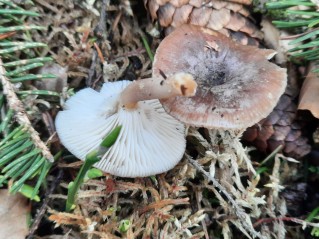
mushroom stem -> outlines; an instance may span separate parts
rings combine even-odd
[[[155,99],[166,99],[172,97],[179,96],[183,96],[187,97],[194,96],[196,92],[197,84],[194,79],[192,75],[187,73],[177,73],[165,79],[161,78],[149,78],[135,81],[125,88],[122,92],[120,97],[120,101],[122,106],[128,109],[134,109],[137,107],[137,103],[140,101]]]

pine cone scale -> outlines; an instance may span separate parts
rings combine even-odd
[[[170,2],[174,7],[179,8],[183,6],[188,4],[189,2],[189,0],[171,0]]]
[[[189,3],[191,5],[197,8],[200,8],[202,5],[202,0],[190,0]]]
[[[301,135],[301,131],[294,130],[290,130],[290,131],[286,138],[286,141],[291,141],[289,142],[293,141],[296,141]]]
[[[151,17],[153,20],[157,19],[157,12],[159,9],[160,5],[158,4],[156,3],[158,2],[152,1],[148,1],[146,0],[144,1],[145,7],[146,5],[149,10],[149,14],[150,12]]]
[[[174,27],[176,27],[182,25],[186,22],[188,22],[188,20],[193,8],[191,5],[184,5],[183,7],[177,8],[173,16],[173,20],[171,25]]]
[[[209,21],[206,27],[213,30],[219,31],[224,28],[224,26],[228,24],[230,20],[230,11],[227,9],[222,9],[220,10],[214,10],[211,12]]]
[[[203,26],[207,25],[210,18],[210,15],[211,11],[209,9],[205,8],[197,8],[193,10],[190,16],[190,24]]]
[[[172,0],[157,0],[155,1],[157,5],[158,4],[160,6],[165,5],[165,4],[170,2]]]
[[[172,23],[174,14],[175,12],[175,8],[170,4],[166,4],[165,6],[161,7],[158,11],[159,22],[161,26],[166,27],[167,27]]]

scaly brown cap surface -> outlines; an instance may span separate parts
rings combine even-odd
[[[272,110],[283,93],[286,86],[286,70],[268,61],[275,53],[273,50],[261,49],[251,46],[244,46],[237,43],[217,32],[190,25],[183,25],[177,29],[163,40],[157,50],[153,67],[153,76],[159,76],[161,71],[168,76],[177,72],[184,72],[192,74],[197,82],[198,86],[196,96],[189,98],[177,97],[161,101],[166,111],[179,120],[190,125],[209,128],[242,129],[249,127],[267,116]]]

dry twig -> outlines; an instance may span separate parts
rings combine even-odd
[[[51,162],[53,162],[54,158],[50,152],[48,148],[40,138],[38,132],[33,128],[31,123],[26,113],[22,103],[18,98],[16,94],[15,93],[14,87],[10,81],[6,76],[6,70],[4,69],[2,60],[0,57],[0,74],[1,82],[3,86],[3,91],[6,96],[8,102],[9,108],[13,109],[15,112],[18,123],[22,125],[29,132],[31,136],[31,138],[36,147],[40,149],[44,157],[50,161]]]

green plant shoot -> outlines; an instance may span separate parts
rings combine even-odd
[[[84,179],[84,182],[89,181],[87,180],[94,179],[100,177],[104,176],[103,175],[103,172],[100,170],[96,168],[92,168],[88,170]]]
[[[25,196],[26,197],[37,202],[41,201],[40,200],[40,198],[38,194],[34,195],[35,190],[34,189],[34,188],[28,185],[24,184],[23,184],[21,188],[20,188],[18,192]]]
[[[74,182],[70,182],[68,186],[68,194],[66,204],[66,211],[68,212],[74,209],[74,203],[77,192],[79,188],[82,184],[87,171],[93,166],[93,164],[97,163],[100,159],[97,154],[97,151],[91,151],[86,157],[86,159],[79,172]]]
[[[96,150],[91,152],[87,155],[83,165],[82,166],[75,180],[74,181],[69,183],[68,188],[68,194],[66,204],[66,211],[68,212],[74,209],[74,204],[79,187],[83,184],[85,176],[92,166],[96,163],[101,159],[98,155],[98,150]],[[104,138],[101,144],[102,147],[111,147],[116,141],[121,129],[121,126],[117,126]]]
[[[121,220],[120,223],[119,228],[120,232],[124,233],[127,232],[131,225],[131,224],[130,220]]]
[[[101,146],[108,148],[112,146],[115,142],[121,130],[122,126],[116,126],[103,140],[101,144]]]

